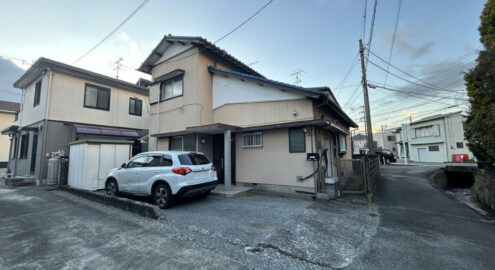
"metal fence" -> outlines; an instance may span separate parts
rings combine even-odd
[[[377,156],[365,155],[367,156],[362,156],[358,159],[341,159],[340,162],[341,166],[340,181],[340,189],[343,194],[368,194],[374,191],[380,179],[380,166],[379,157]]]

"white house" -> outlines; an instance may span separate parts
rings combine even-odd
[[[453,156],[460,154],[468,154],[470,159],[474,156],[467,147],[467,142],[464,138],[463,122],[465,117],[461,115],[461,111],[452,113],[432,116],[410,123],[409,145],[410,151],[410,158],[412,161],[425,162],[453,162]]]

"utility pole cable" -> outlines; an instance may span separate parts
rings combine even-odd
[[[366,123],[365,123],[367,131],[367,134],[369,154],[375,154],[375,151],[373,143],[373,138],[371,120],[369,101],[368,94],[368,90],[366,74],[366,69],[364,57],[364,47],[361,39],[360,38],[359,43],[359,49],[361,61],[362,75],[363,92],[364,98],[364,102],[366,117]]]

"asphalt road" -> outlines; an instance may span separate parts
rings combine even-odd
[[[161,233],[161,231],[143,227],[114,215],[110,215],[97,209],[57,196],[62,191],[46,191],[47,187],[27,187],[15,189],[0,189],[0,270],[7,269],[247,269],[246,267],[226,257],[207,250],[195,247],[192,243],[173,239]]]
[[[242,269],[246,267],[253,269],[463,269],[495,269],[495,223],[434,188],[426,178],[439,167],[405,166],[388,166],[382,169],[383,180],[372,204],[362,205],[352,203],[348,200],[330,201],[315,201],[253,194],[238,198],[209,198],[181,200],[171,209],[164,210],[165,218],[153,220],[60,191],[46,191],[47,187],[30,187],[14,189],[0,189],[0,269],[148,269]]]
[[[416,166],[412,167],[396,166],[389,166],[382,170],[384,180],[375,198],[380,220],[376,234],[372,237],[369,250],[354,260],[348,269],[495,269],[495,224],[459,202],[448,197],[429,183],[427,177],[438,168]]]

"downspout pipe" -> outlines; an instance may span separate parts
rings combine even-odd
[[[41,182],[43,176],[46,170],[45,166],[44,165],[46,148],[47,136],[47,126],[50,106],[51,84],[53,73],[48,67],[47,69],[48,82],[47,89],[46,102],[45,109],[45,113],[43,129],[43,135],[42,148],[40,162],[40,168],[39,181]]]

